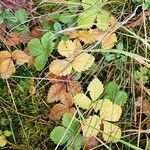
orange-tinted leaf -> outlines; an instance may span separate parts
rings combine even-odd
[[[148,99],[145,100],[144,99],[142,104],[143,112],[146,116],[150,117],[150,100]]]
[[[19,50],[16,50],[12,52],[12,57],[15,61],[16,59],[17,64],[19,65],[23,65],[24,63],[28,63],[30,59],[28,55],[23,51]]]
[[[60,103],[55,105],[54,106],[51,110],[49,116],[50,119],[53,120],[59,120],[65,113],[69,112],[70,113],[74,113],[75,112],[75,108],[66,106],[66,105]]]
[[[11,32],[7,38],[6,36],[6,39],[4,41],[5,45],[10,46],[8,47],[17,45],[20,43],[21,43],[21,36],[18,34],[14,32]]]
[[[88,44],[92,43],[96,41],[96,39],[93,33],[92,35],[88,30],[81,30],[83,31],[79,31],[78,34],[78,38],[86,44]]]
[[[80,84],[76,81],[70,81],[72,82],[68,82],[67,85],[67,90],[69,94],[70,92],[72,96],[74,96],[79,93],[82,93],[82,88],[81,84]]]
[[[98,145],[98,141],[94,138],[96,137],[89,137],[91,138],[84,137],[83,141],[84,139],[84,142],[85,150],[89,150],[97,146]]]
[[[16,70],[12,59],[10,58],[7,59],[0,63],[0,72],[1,78],[6,79],[10,78],[11,77],[13,73],[15,73]]]
[[[66,92],[66,88],[64,84],[60,84],[56,83],[57,84],[52,85],[49,90],[48,95],[48,100],[47,98],[48,103],[56,102],[60,100],[65,99],[65,97],[64,93]]]
[[[10,59],[11,57],[11,53],[7,51],[1,51],[0,54],[0,64],[7,59]]]
[[[30,35],[31,37],[38,38],[42,36],[43,32],[41,27],[40,26],[36,26],[32,28]]]

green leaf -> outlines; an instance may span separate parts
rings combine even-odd
[[[5,129],[4,134],[6,137],[10,137],[12,134],[12,132],[7,130],[6,131]]]
[[[58,126],[59,127],[55,127],[52,131],[50,135],[51,140],[56,144],[58,144],[60,141],[60,145],[62,145],[66,143],[71,136],[70,135],[69,131],[66,132],[66,129],[64,127]]]
[[[115,98],[118,92],[119,92],[119,88],[117,84],[115,83],[117,82],[111,82],[107,85],[106,90],[106,92],[110,99],[111,100],[115,100]]]
[[[21,9],[15,12],[15,16],[17,17],[18,21],[22,23],[27,21],[28,17],[28,15],[25,9]]]
[[[34,61],[34,65],[37,71],[41,71],[44,67],[46,63],[48,57],[44,55],[40,55],[36,57]]]
[[[55,31],[58,32],[62,30],[61,24],[59,22],[55,22],[53,26]]]
[[[70,23],[71,22],[72,23],[73,22],[75,18],[72,14],[68,12],[63,12],[65,13],[60,14],[59,21],[61,21],[63,23]]]
[[[42,51],[43,47],[39,39],[37,38],[35,38],[33,39],[32,40],[28,42],[28,46],[29,52],[30,52],[32,56],[37,56],[44,53]]]
[[[83,144],[83,138],[81,134],[78,134],[76,137],[76,135],[68,140],[67,145],[68,149],[67,147],[67,150],[80,150],[82,148]]]
[[[97,15],[97,11],[94,9],[89,9],[91,10],[87,10],[80,14],[78,18],[78,22],[77,20],[79,26],[83,26],[81,27],[84,28],[84,29],[92,27],[92,26],[95,21]]]
[[[73,118],[73,115],[71,113],[65,113],[62,119],[62,123],[64,127],[68,128],[68,126],[70,131],[77,132],[78,129],[79,127],[79,123]],[[70,125],[70,123],[72,124]],[[69,127],[69,125],[71,126]],[[71,123],[72,122],[72,123]]]
[[[128,98],[128,97],[127,93],[123,91],[119,91],[116,96],[114,101],[113,102],[121,106],[123,106],[126,102]]]
[[[103,1],[101,0],[82,0],[84,10],[85,9],[90,9],[92,7],[99,7],[102,3],[103,5]]]

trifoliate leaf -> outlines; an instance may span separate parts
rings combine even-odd
[[[100,111],[100,115],[101,119],[109,121],[118,121],[120,118],[122,111],[121,107],[118,105],[114,104],[108,99],[104,99],[102,103]]]
[[[90,54],[83,52],[85,53],[82,53],[75,58],[72,63],[72,66],[75,71],[80,72],[88,70],[94,63],[95,58]]]
[[[89,92],[92,100],[94,101],[99,98],[99,97],[103,92],[104,88],[102,83],[98,78],[94,78],[90,83],[87,89]]]
[[[100,0],[91,0],[93,1],[87,0],[82,0],[83,4],[82,4],[84,9],[83,13],[80,14],[78,18],[78,25],[82,27],[83,28],[88,28],[92,27],[93,23],[97,22],[97,27],[102,30],[106,30],[116,22],[114,18],[114,17],[111,16],[109,12],[103,9],[103,5],[104,1]],[[105,0],[106,3],[107,0]]]
[[[107,142],[118,142],[121,138],[121,129],[117,126],[113,124],[106,121],[103,121],[104,129],[103,135],[103,139]]]
[[[81,127],[83,132],[83,136],[86,137],[98,136],[96,135],[98,134],[100,130],[101,118],[99,116],[95,115],[92,115],[94,116],[90,116],[87,120],[86,118],[81,124]]]
[[[28,44],[28,48],[30,53],[31,53],[32,56],[36,57],[35,60],[34,65],[38,71],[42,70],[44,67],[48,58],[50,55],[53,49],[54,45],[53,41],[54,37],[52,37],[52,33],[51,32],[47,32],[49,33],[44,34],[41,39],[41,42],[39,39],[35,38],[31,40]]]
[[[74,119],[72,114],[70,113],[65,113],[62,119],[62,123],[64,127],[69,128],[69,130],[73,132],[77,132],[77,131],[79,127],[79,123]]]
[[[68,61],[62,60],[61,60],[55,59],[57,60],[53,60],[50,65],[49,68],[50,73],[52,73],[59,76],[65,76],[70,74],[72,70],[72,68]]]
[[[81,149],[83,145],[83,138],[81,134],[77,134],[79,135],[75,135],[75,137],[70,138],[67,143],[67,150],[81,150]]]
[[[71,132],[70,132],[65,128],[61,126],[56,126],[58,127],[55,127],[52,131],[50,135],[51,140],[56,144],[58,144],[60,141],[60,145],[62,145],[66,143],[71,136]]]
[[[73,97],[74,101],[75,104],[84,109],[89,109],[91,105],[91,101],[92,102],[85,94],[81,93],[78,94]]]
[[[4,147],[7,143],[7,141],[4,135],[0,135],[0,147]]]

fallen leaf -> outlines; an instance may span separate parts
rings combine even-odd
[[[70,74],[72,70],[72,68],[69,63],[68,61],[56,59],[57,60],[53,60],[50,65],[49,68],[50,73],[52,73],[59,76],[65,76]]]
[[[88,70],[94,63],[95,58],[90,54],[83,52],[85,53],[82,53],[75,58],[72,62],[72,64],[71,64],[74,70],[78,72],[80,72]]]
[[[15,70],[15,66],[11,57],[11,53],[10,53],[7,51],[3,51],[1,52],[0,53],[0,74],[2,79],[7,79],[11,77],[14,72],[15,74],[16,68]]]
[[[80,48],[81,50],[81,45],[79,41],[77,40],[72,41],[70,40],[66,40],[68,41],[61,40],[58,45],[58,52],[63,56],[68,57],[72,55],[76,55],[74,54],[81,52],[81,51]]]
[[[40,26],[37,26],[33,27],[29,35],[32,37],[37,38],[41,37],[43,33],[43,31],[41,27]]]
[[[11,32],[4,40],[4,44],[10,47],[13,46],[17,45],[22,42],[21,36],[17,33],[15,32]]]
[[[24,51],[18,50],[16,50],[12,52],[12,57],[15,61],[16,59],[16,62],[18,65],[22,65],[26,63],[29,63],[30,59],[30,58]]]
[[[74,107],[70,107],[60,103],[56,104],[55,104],[53,108],[52,108],[50,112],[49,117],[51,120],[56,120],[54,121],[59,120],[60,120],[63,115],[68,112],[69,113],[70,113],[74,114],[75,110],[75,108]]]

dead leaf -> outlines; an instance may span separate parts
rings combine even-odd
[[[143,100],[142,106],[143,110],[143,112],[146,116],[150,117],[150,100],[146,99],[147,100]]]
[[[61,119],[61,118],[64,114],[68,112],[69,113],[70,113],[74,114],[75,110],[75,108],[73,107],[69,107],[63,104],[60,103],[55,105],[54,106],[51,110],[49,116],[49,118],[52,120],[56,120],[54,121]]]
[[[16,50],[12,52],[12,57],[15,61],[16,59],[16,63],[19,65],[22,65],[26,63],[29,63],[30,58],[29,57],[24,51],[18,50]]]
[[[85,137],[83,138],[84,142],[85,150],[89,150],[97,146],[98,145],[98,141],[94,138],[96,137],[91,137],[89,138]]]
[[[62,81],[58,80],[59,81],[55,82],[54,83],[50,88],[48,94],[48,100],[47,98],[48,103],[58,102],[59,100],[59,103],[55,104],[51,110],[49,115],[50,119],[55,120],[59,120],[62,116],[64,113],[69,112],[75,113],[75,109],[76,108],[72,107],[73,103],[73,98],[74,94],[81,92],[82,92],[82,90],[81,86],[78,82],[74,81],[67,82],[66,80]],[[53,75],[52,73],[52,77],[56,77]],[[67,76],[66,79],[68,79]]]
[[[13,46],[17,45],[22,42],[21,37],[18,33],[14,32],[12,32],[8,35],[9,36],[4,39],[4,44],[10,47]]]
[[[7,79],[11,77],[14,72],[15,74],[16,68],[15,70],[15,66],[11,57],[11,53],[10,53],[7,51],[3,51],[1,52],[0,53],[0,74],[2,79]]]
[[[43,32],[41,27],[40,26],[36,26],[32,28],[30,35],[31,37],[38,38],[42,36]]]

